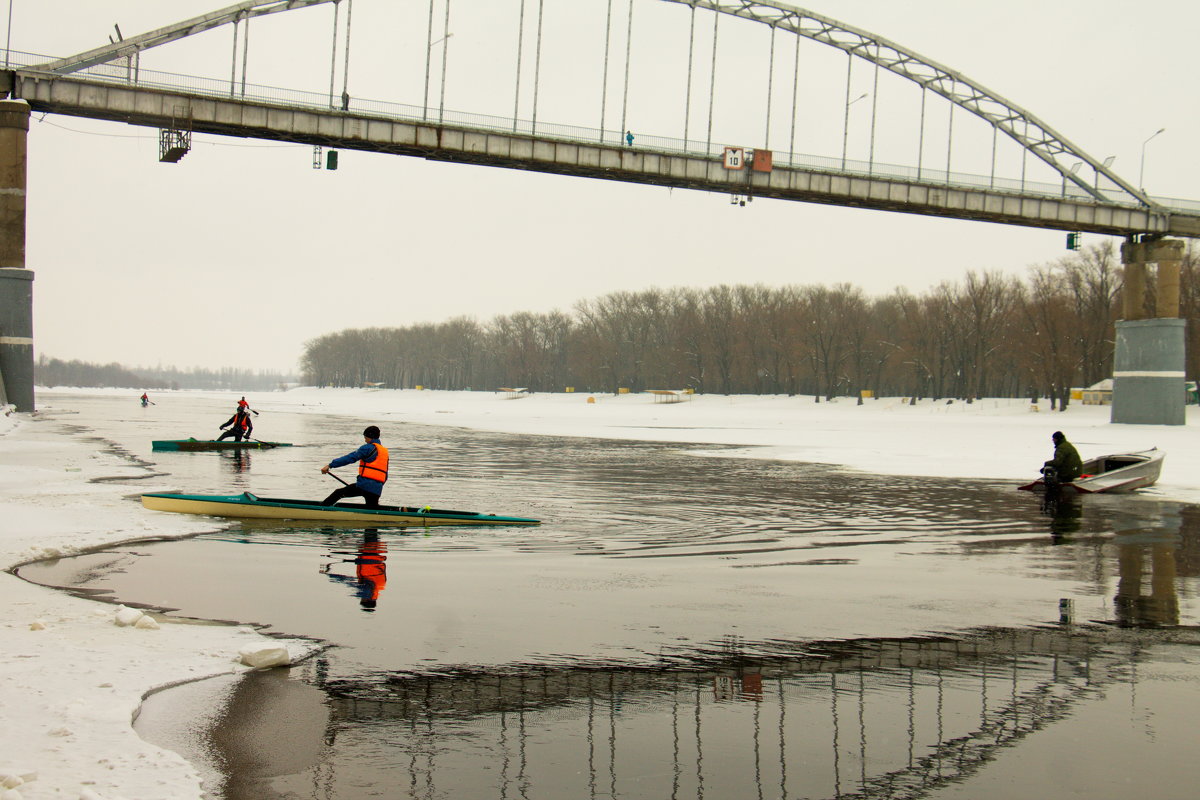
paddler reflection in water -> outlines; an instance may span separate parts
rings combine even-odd
[[[379,507],[379,499],[388,476],[388,468],[389,456],[388,451],[380,442],[380,429],[372,424],[363,431],[364,444],[356,450],[344,456],[335,459],[321,468],[322,474],[328,474],[330,469],[347,465],[356,461],[360,462],[357,480],[354,485],[348,485],[334,491],[323,501],[323,505],[334,505],[341,499],[360,496],[364,498],[365,505],[370,508]]]
[[[330,572],[332,564],[323,565],[320,571],[334,581],[354,585],[362,610],[369,612],[374,611],[379,596],[386,586],[386,544],[380,540],[377,531],[367,529],[364,533],[364,538],[355,557],[351,559],[342,559],[342,563],[355,563],[355,577]]]

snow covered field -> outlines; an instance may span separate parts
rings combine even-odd
[[[903,474],[1027,481],[1051,452],[1050,433],[1061,429],[1085,457],[1155,447],[1168,453],[1159,484],[1144,495],[1200,504],[1200,422],[1192,406],[1185,426],[1110,425],[1108,407],[1073,405],[1064,413],[1031,410],[1027,400],[984,400],[971,404],[924,401],[912,407],[897,398],[814,403],[812,397],[695,396],[678,403],[657,403],[652,395],[549,394],[512,397],[504,393],[304,389],[247,397],[259,411],[359,417],[380,425],[387,445],[403,446],[403,422],[515,433],[694,443],[697,456],[709,445],[734,446],[744,456],[837,464],[848,469]],[[10,776],[0,789],[0,800],[40,798],[200,798],[200,772],[176,754],[141,741],[130,722],[145,693],[178,682],[248,669],[242,656],[284,645],[295,659],[312,650],[309,641],[268,639],[248,627],[156,624],[141,614],[39,588],[6,574],[0,578],[4,646],[0,650],[0,699],[5,719],[0,775]],[[29,415],[0,415],[0,561],[4,568],[138,538],[183,536],[212,528],[211,522],[180,515],[149,515],[129,496],[166,487],[142,478],[148,469],[70,425],[70,393],[128,395],[132,405],[140,391],[44,390],[37,394],[45,422]],[[237,397],[210,393],[178,393],[228,400],[231,408]],[[169,404],[175,392],[152,393],[157,404]],[[131,480],[91,482],[112,476]]]

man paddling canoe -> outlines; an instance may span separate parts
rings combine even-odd
[[[321,468],[321,474],[328,474],[330,469],[347,465],[356,461],[360,462],[358,476],[354,485],[347,485],[334,491],[323,501],[323,505],[335,505],[340,499],[359,496],[363,497],[365,505],[370,508],[378,507],[381,493],[387,480],[389,456],[388,451],[380,442],[380,429],[372,424],[363,431],[364,444],[356,450],[344,456],[335,459]]]
[[[236,442],[240,442],[244,438],[249,440],[253,431],[253,426],[250,415],[246,409],[239,407],[233,416],[225,423],[219,426],[223,430],[227,428],[216,441],[221,441],[228,437],[232,436]]]

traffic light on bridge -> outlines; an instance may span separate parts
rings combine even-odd
[[[1077,232],[1068,233],[1067,238],[1067,249],[1072,250],[1080,250],[1080,240],[1081,234]]]
[[[330,150],[327,154],[326,170],[336,170],[338,167],[338,151],[334,150]]]

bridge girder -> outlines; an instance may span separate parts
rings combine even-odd
[[[701,8],[758,22],[838,49],[888,70],[929,90],[991,124],[1070,181],[1101,202],[1109,201],[1097,186],[1076,173],[1066,162],[1082,162],[1091,167],[1095,175],[1103,175],[1131,197],[1147,207],[1156,205],[1145,193],[1124,180],[1109,168],[1058,133],[1033,114],[958,72],[873,33],[807,10],[781,3],[761,0],[662,0],[695,8]]]

